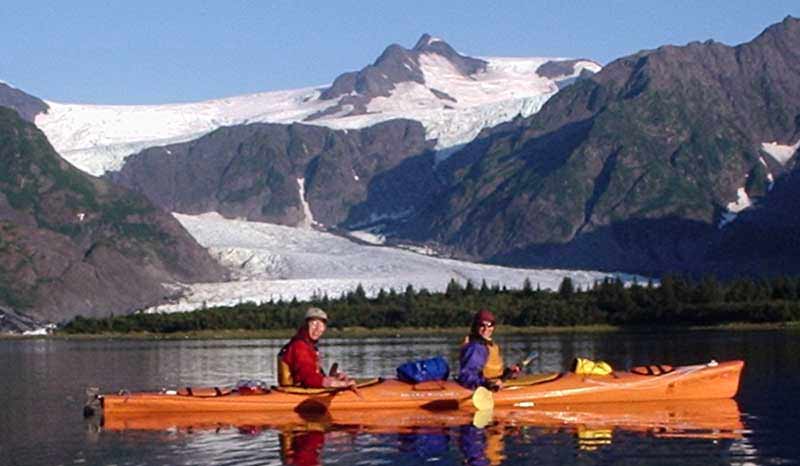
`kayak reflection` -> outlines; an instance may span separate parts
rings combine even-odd
[[[360,411],[346,410],[315,413],[275,412],[159,413],[106,413],[101,420],[100,429],[114,431],[139,430],[216,430],[226,428],[274,429],[279,431],[308,432],[350,431],[368,433],[391,433],[408,434],[419,433],[421,428],[432,430],[470,426],[479,430],[512,428],[524,426],[573,431],[589,440],[595,431],[598,441],[611,438],[610,432],[617,429],[648,434],[657,437],[724,438],[740,438],[743,430],[738,404],[732,399],[614,403],[586,403],[570,405],[539,405],[523,408],[496,408],[490,413],[481,412],[473,413],[463,410],[429,411],[421,409],[373,410]]]

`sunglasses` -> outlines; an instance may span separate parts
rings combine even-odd
[[[492,328],[496,325],[492,322],[481,322],[480,327],[483,328]]]

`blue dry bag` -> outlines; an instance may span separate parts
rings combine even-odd
[[[449,367],[447,362],[441,355],[433,358],[406,362],[397,368],[397,377],[401,380],[412,383],[419,383],[424,381],[437,380],[447,380],[449,376]]]

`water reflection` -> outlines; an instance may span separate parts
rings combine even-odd
[[[143,390],[189,386],[227,386],[242,378],[273,381],[275,356],[283,340],[211,341],[126,341],[0,340],[0,391],[5,408],[0,416],[0,465],[107,464],[159,465],[164,464],[280,464],[296,461],[298,451],[311,451],[325,464],[462,464],[467,458],[510,465],[535,464],[789,464],[800,458],[800,444],[793,439],[800,427],[800,418],[790,414],[800,385],[800,332],[693,332],[597,334],[548,334],[501,338],[505,356],[511,361],[536,349],[541,357],[530,366],[533,372],[560,371],[576,355],[609,361],[618,369],[648,363],[691,364],[714,359],[743,359],[748,362],[733,412],[724,405],[693,408],[652,409],[644,418],[635,412],[564,409],[520,410],[514,413],[494,412],[484,428],[476,428],[470,413],[441,412],[431,419],[417,413],[368,413],[373,419],[348,419],[335,413],[312,429],[313,419],[267,416],[238,419],[232,414],[204,419],[177,414],[163,416],[155,426],[150,419],[107,419],[101,430],[88,435],[81,417],[85,387],[100,385],[102,392],[115,392],[120,389]],[[455,364],[459,337],[350,340],[331,338],[320,345],[327,363],[336,361],[356,376],[390,375],[402,361],[441,354]],[[282,449],[281,436],[288,432],[294,435],[311,434],[313,448]],[[704,414],[715,409],[734,414],[720,417],[734,421],[703,425]],[[473,438],[485,446],[483,456],[466,454],[464,441]]]
[[[731,440],[740,439],[744,430],[738,405],[734,400],[710,400],[630,403],[603,403],[576,405],[542,405],[532,408],[498,408],[493,411],[475,413],[457,410],[433,412],[420,409],[410,410],[372,410],[367,412],[345,411],[318,413],[277,412],[273,413],[244,412],[240,413],[180,413],[152,415],[111,413],[100,420],[100,430],[111,433],[164,432],[235,432],[241,435],[252,436],[268,432],[277,432],[281,459],[286,464],[307,465],[320,464],[325,445],[331,438],[357,438],[363,436],[396,436],[396,453],[416,456],[430,462],[446,456],[455,448],[465,463],[472,465],[499,465],[505,460],[505,436],[519,440],[523,432],[535,431],[539,437],[572,435],[576,450],[592,451],[613,445],[617,433],[635,434],[655,439],[686,439]]]

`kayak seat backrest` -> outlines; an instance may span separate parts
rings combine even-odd
[[[641,375],[648,375],[655,376],[667,374],[674,371],[674,367],[667,365],[649,365],[645,366],[640,366],[632,368],[630,372]]]
[[[546,373],[542,374],[531,374],[518,377],[519,378],[509,379],[503,382],[505,387],[514,386],[528,386],[553,381],[561,377],[562,373]]]
[[[234,390],[223,390],[217,387],[187,387],[178,390],[176,394],[183,396],[189,396],[206,398],[230,395]]]
[[[309,388],[294,386],[273,386],[272,389],[279,392],[285,393],[309,395],[313,395],[338,392],[344,389],[340,387],[324,388]],[[356,379],[356,388],[362,388],[375,385],[383,381],[383,378],[369,378],[367,379]]]

